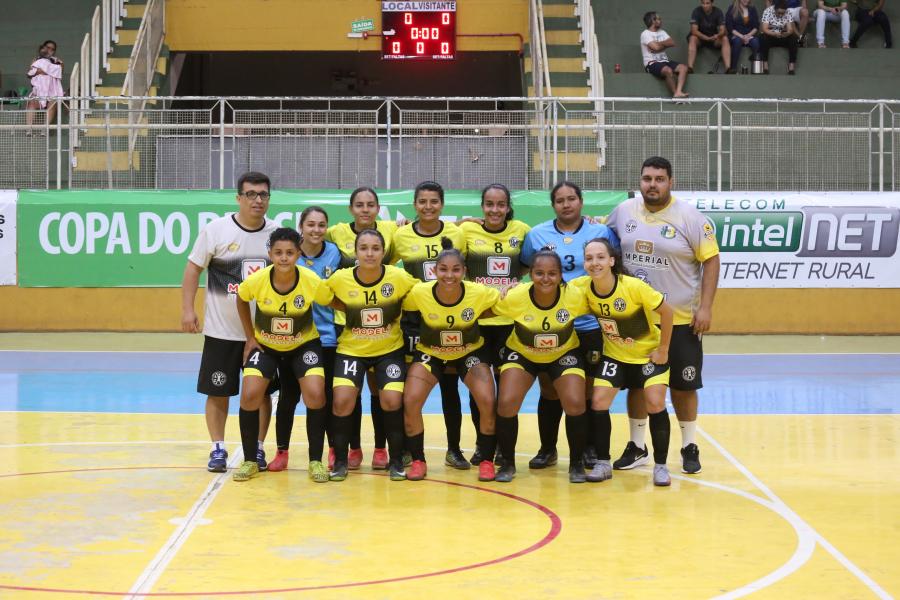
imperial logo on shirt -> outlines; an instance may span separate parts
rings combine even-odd
[[[671,266],[669,260],[670,259],[651,254],[631,253],[623,253],[623,259],[627,262],[644,265],[651,268],[662,269],[667,269]]]
[[[636,240],[634,246],[636,252],[643,254],[652,254],[653,252],[654,244],[651,242],[643,240]]]

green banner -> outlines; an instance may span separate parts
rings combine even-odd
[[[186,260],[199,230],[211,220],[237,210],[235,191],[84,191],[20,191],[17,209],[19,285],[23,287],[172,287],[180,285]],[[268,216],[285,226],[295,226],[304,207],[317,204],[327,209],[331,224],[352,219],[348,210],[349,192],[333,190],[273,191]],[[554,217],[547,191],[513,192],[514,217],[533,225]],[[382,219],[414,218],[412,190],[379,191]],[[481,216],[479,193],[474,191],[447,191],[444,217]],[[605,215],[627,196],[627,192],[585,192],[585,215]]]

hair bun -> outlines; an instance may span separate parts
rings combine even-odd
[[[441,239],[441,248],[444,250],[449,250],[453,248],[453,244],[452,240],[448,237],[446,236],[442,236]]]

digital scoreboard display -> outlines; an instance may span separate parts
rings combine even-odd
[[[454,60],[456,53],[456,1],[394,1],[382,0],[382,58],[388,60]]]

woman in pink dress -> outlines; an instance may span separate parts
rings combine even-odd
[[[26,76],[31,80],[32,91],[27,98],[31,98],[26,105],[26,122],[29,127],[33,123],[35,111],[39,108],[47,110],[47,123],[53,123],[57,103],[47,99],[64,95],[62,83],[63,62],[55,56],[57,48],[56,42],[52,40],[47,40],[40,46],[38,59],[34,60]]]

